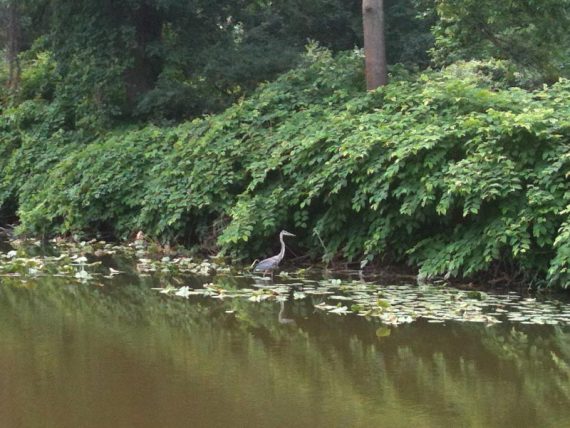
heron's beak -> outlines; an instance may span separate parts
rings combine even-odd
[[[284,231],[283,235],[286,236],[290,236],[294,237],[297,235],[287,232],[288,231]]]

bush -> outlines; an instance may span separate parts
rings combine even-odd
[[[73,145],[56,161],[29,160],[33,147],[10,149],[10,162],[28,164],[34,186],[17,177],[11,194],[17,196],[23,231],[52,233],[91,232],[108,227],[121,236],[140,228],[159,239],[189,243],[208,242],[214,237],[222,250],[237,257],[259,256],[268,249],[281,227],[298,232],[300,244],[314,256],[322,255],[322,239],[327,260],[338,255],[351,260],[405,262],[419,267],[423,274],[465,276],[492,269],[517,271],[526,282],[568,285],[570,278],[570,192],[567,185],[570,172],[570,82],[565,80],[533,92],[494,81],[497,65],[484,66],[480,63],[461,63],[440,72],[426,72],[414,77],[394,75],[390,85],[367,94],[362,87],[362,58],[357,51],[333,57],[328,51],[312,48],[298,68],[259,88],[254,95],[219,114],[175,127],[119,130],[90,143]],[[43,162],[43,170],[39,172],[35,162]]]

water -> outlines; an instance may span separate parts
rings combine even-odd
[[[269,301],[257,303],[244,299],[174,298],[151,290],[165,279],[121,274],[99,286],[66,278],[46,277],[27,282],[0,276],[0,414],[2,427],[342,427],[505,427],[570,427],[570,327],[502,322],[495,325],[449,321],[444,324],[432,324],[424,320],[397,326],[388,326],[353,315],[337,316],[315,309],[312,297],[284,302]],[[238,287],[251,285],[251,279],[226,277],[215,280]],[[185,276],[179,284],[198,281]]]

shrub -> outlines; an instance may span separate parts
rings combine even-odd
[[[260,256],[272,243],[279,228],[294,229],[300,237],[298,242],[314,256],[321,255],[328,259],[338,255],[351,260],[405,262],[419,267],[423,274],[465,276],[492,269],[517,271],[526,282],[567,285],[569,281],[570,193],[567,182],[570,171],[570,82],[565,80],[536,91],[523,90],[495,80],[496,64],[461,63],[439,72],[429,71],[413,77],[394,71],[390,85],[367,94],[362,87],[362,58],[357,51],[333,57],[328,51],[311,48],[300,67],[262,86],[249,98],[216,115],[171,128],[124,129],[70,149],[70,153],[41,171],[32,166],[34,186],[19,184],[12,192],[19,199],[22,230],[51,233],[94,231],[106,226],[121,236],[138,228],[164,240],[195,243],[216,237],[221,250],[237,257]],[[11,150],[11,162],[20,163],[21,149]]]

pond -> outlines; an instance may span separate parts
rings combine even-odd
[[[482,426],[556,427],[570,426],[570,305],[564,302],[509,293],[499,294],[457,291],[449,288],[369,281],[356,276],[306,277],[301,272],[266,280],[206,262],[148,255],[140,247],[126,250],[106,244],[85,244],[51,248],[4,247],[0,259],[0,411],[2,427],[282,427],[429,427]]]

